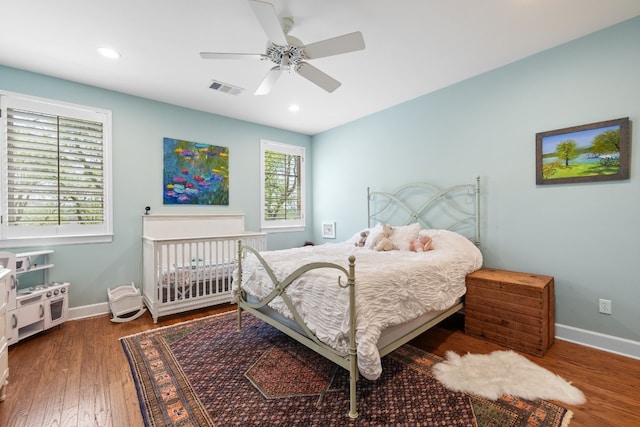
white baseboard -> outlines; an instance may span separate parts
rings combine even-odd
[[[103,303],[100,303],[89,305],[77,307],[69,308],[69,320],[76,320],[86,318],[93,317],[110,313],[109,305],[107,301]]]
[[[560,324],[556,324],[556,338],[562,340],[571,342],[605,351],[640,360],[640,342],[635,341],[577,328]]]
[[[556,339],[567,341],[632,358],[640,360],[640,342],[630,340],[616,337],[560,324],[556,324]],[[69,308],[69,319],[74,320],[108,314],[110,311],[108,302],[104,302],[85,306]]]

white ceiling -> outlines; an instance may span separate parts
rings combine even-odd
[[[0,64],[217,114],[312,135],[395,105],[636,16],[640,15],[640,0],[270,0],[280,16],[292,16],[295,23],[290,33],[307,44],[355,31],[362,31],[366,45],[366,50],[308,61],[341,82],[342,86],[331,95],[294,73],[282,76],[270,94],[258,97],[252,94],[273,64],[266,61],[234,60],[202,60],[199,51],[246,53],[264,53],[267,39],[246,0],[55,0],[0,0]],[[237,96],[208,89],[213,79],[247,89]],[[97,46],[111,46],[123,54],[119,60],[109,60],[97,54]],[[292,113],[286,108],[292,103],[300,104],[300,111]]]

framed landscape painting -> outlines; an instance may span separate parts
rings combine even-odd
[[[629,179],[630,153],[630,122],[628,117],[544,132],[536,133],[536,184],[558,184]]]
[[[164,137],[163,141],[164,147],[163,196],[163,204],[229,205],[229,151],[227,147],[218,146]]]

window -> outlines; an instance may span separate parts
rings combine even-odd
[[[1,160],[0,186],[3,195],[1,202],[0,247],[13,247],[81,243],[107,242],[112,240],[111,174],[110,170],[111,132],[111,112],[98,109],[9,93],[0,93],[0,125],[1,131],[0,146]]]
[[[262,178],[261,193],[261,228],[273,231],[301,231],[305,228],[304,156],[305,152],[304,147],[296,146],[261,140],[261,174]]]

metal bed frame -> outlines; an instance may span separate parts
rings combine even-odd
[[[417,222],[424,228],[428,229],[441,228],[461,232],[478,246],[480,242],[480,177],[476,177],[475,184],[464,184],[442,189],[428,183],[413,183],[401,186],[392,192],[372,191],[367,187],[368,213],[368,226],[372,227],[374,222],[390,223],[390,215],[394,215],[396,225],[406,225]],[[440,213],[440,217],[433,220],[428,216],[438,207],[447,208]],[[441,226],[434,226],[438,219],[446,224]],[[465,203],[472,204],[471,208],[465,207]]]
[[[268,264],[256,249],[244,245],[238,240],[238,266],[237,270],[238,290],[238,331],[242,330],[242,312],[246,311],[281,331],[295,340],[347,370],[350,375],[350,404],[348,416],[352,418],[358,418],[356,391],[359,374],[357,361],[355,293],[356,279],[356,256],[349,256],[347,269],[335,263],[315,262],[301,266],[280,282]],[[444,204],[454,215],[447,229],[454,230],[471,225],[473,230],[473,236],[465,235],[477,245],[480,241],[479,224],[479,211],[480,179],[476,178],[475,184],[460,185],[441,190],[429,184],[422,183],[405,185],[390,193],[384,192],[372,192],[367,188],[369,224],[382,218],[382,213],[392,208],[400,208],[408,217],[406,224],[417,222],[424,228],[432,228],[426,218],[427,213],[439,205]],[[296,279],[310,271],[323,268],[335,269],[338,276],[336,281],[338,286],[349,289],[349,307],[350,329],[348,352],[344,354],[321,342],[308,328],[285,291]],[[267,297],[257,302],[248,302],[246,292],[242,288],[242,260],[247,252],[253,253],[262,265],[274,284],[274,289]],[[383,348],[379,349],[380,357],[383,357],[462,309],[464,303],[460,302]],[[296,327],[293,328],[270,316],[268,304],[276,297],[280,297],[293,315]],[[471,199],[474,208],[466,210],[457,197],[461,195],[466,199]],[[407,194],[415,195],[416,191],[424,195],[417,204],[408,201]],[[381,208],[371,208],[377,198],[381,199]]]

